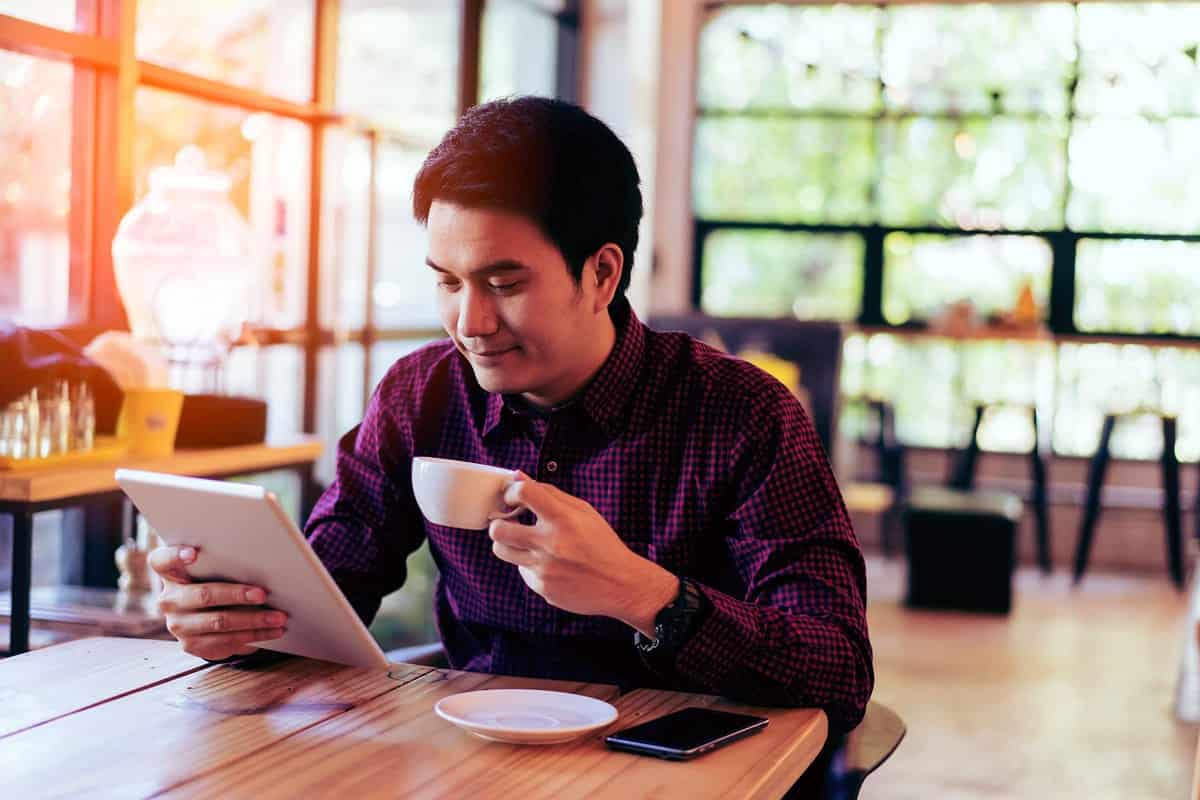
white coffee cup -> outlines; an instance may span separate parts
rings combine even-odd
[[[504,502],[503,496],[508,486],[517,476],[517,471],[470,462],[432,457],[414,457],[412,467],[412,485],[417,504],[426,518],[435,524],[456,528],[475,530],[487,528],[491,520],[500,516],[511,516],[513,512]]]

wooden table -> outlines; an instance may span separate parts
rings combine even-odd
[[[9,513],[13,519],[12,570],[12,605],[9,654],[18,654],[28,650],[30,581],[31,577],[33,515],[37,512],[93,502],[118,500],[124,497],[114,478],[116,468],[125,467],[199,477],[220,478],[279,469],[290,469],[299,472],[303,486],[311,484],[312,468],[322,449],[320,438],[309,436],[298,436],[289,439],[253,445],[208,449],[180,450],[168,457],[132,458],[70,466],[0,470],[0,513]]]
[[[207,797],[291,798],[295,797],[538,798],[778,798],[797,780],[821,749],[828,731],[824,712],[808,709],[765,709],[739,705],[712,696],[640,689],[619,697],[613,686],[506,677],[397,664],[391,674],[297,658],[252,668],[209,664],[184,654],[175,642],[96,638],[56,646],[0,661],[0,769],[6,796]],[[614,703],[621,715],[611,727],[564,745],[520,746],[484,741],[435,716],[433,705],[444,696],[482,688],[545,688],[582,693]],[[684,764],[611,751],[602,744],[604,734],[688,705],[711,705],[771,718],[765,731]]]

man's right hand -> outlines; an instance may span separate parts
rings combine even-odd
[[[223,582],[193,583],[185,568],[196,560],[196,547],[158,547],[148,555],[149,566],[164,580],[158,606],[165,618],[168,631],[182,643],[184,651],[207,660],[217,661],[236,655],[247,655],[258,650],[249,643],[279,638],[284,634],[287,615],[283,612],[265,607],[266,591],[259,587]]]

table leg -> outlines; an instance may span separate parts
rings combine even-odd
[[[1047,493],[1046,466],[1043,452],[1041,431],[1039,425],[1037,408],[1033,407],[1032,413],[1035,442],[1031,457],[1031,464],[1033,475],[1033,502],[1036,524],[1037,550],[1040,569],[1045,574],[1050,574],[1052,570],[1052,562],[1050,548],[1050,535]]]
[[[1171,578],[1177,588],[1182,589],[1184,584],[1179,490],[1180,492],[1179,465],[1175,451],[1177,435],[1177,422],[1175,418],[1164,416],[1162,420],[1163,438],[1164,443],[1161,463],[1164,498],[1163,511],[1167,540],[1168,561]]]
[[[1109,414],[1104,417],[1099,444],[1090,464],[1084,515],[1076,548],[1073,582],[1078,583],[1086,569],[1095,526],[1102,510],[1101,499],[1105,473],[1110,459],[1110,447],[1117,416]]]
[[[28,651],[29,647],[31,577],[32,565],[32,547],[33,513],[25,510],[12,513],[13,524],[12,535],[12,571],[9,655],[16,655]]]

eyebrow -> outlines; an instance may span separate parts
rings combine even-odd
[[[526,264],[512,259],[506,259],[494,262],[472,270],[467,274],[471,276],[486,277],[497,274],[525,271],[530,269]],[[448,275],[454,275],[450,271],[439,266],[427,257],[425,261],[427,266],[440,273]]]

